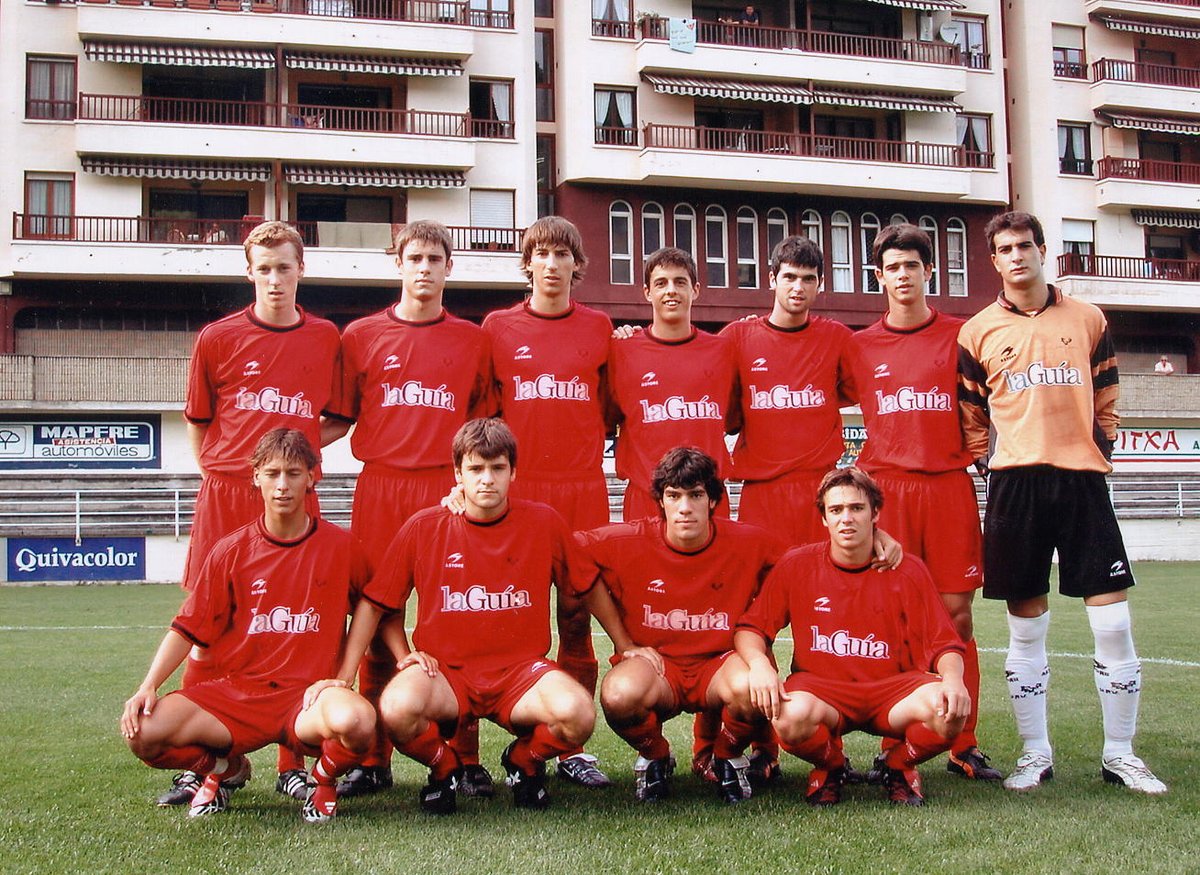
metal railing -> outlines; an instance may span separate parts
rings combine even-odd
[[[1200,164],[1105,156],[1098,163],[1098,179],[1122,179],[1189,184],[1200,184]]]
[[[426,23],[464,26],[489,29],[513,29],[514,21],[511,9],[481,9],[466,0],[145,0],[77,0],[80,4],[97,5],[126,5],[238,12],[273,13],[408,23]],[[46,2],[69,3],[73,0],[46,0]]]
[[[1200,261],[1066,253],[1058,257],[1058,277],[1081,276],[1124,279],[1147,279],[1189,282],[1200,282]]]
[[[1131,82],[1194,89],[1200,88],[1200,69],[1103,58],[1092,63],[1092,72],[1093,82],[1114,81]]]

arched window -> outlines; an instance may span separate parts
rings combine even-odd
[[[936,222],[931,216],[926,215],[919,218],[918,225],[930,238],[932,249],[932,273],[927,288],[927,295],[935,296],[939,294],[939,274],[941,269],[940,248],[938,237],[938,230]]]
[[[758,215],[754,210],[745,206],[738,209],[736,216],[737,272],[737,288],[755,289],[759,287],[759,245]]]
[[[779,207],[768,209],[766,221],[767,225],[767,258],[769,259],[777,245],[789,235],[787,213]]]
[[[633,212],[629,204],[623,201],[614,201],[610,206],[609,213],[610,235],[610,280],[612,284],[629,285],[633,284],[633,237],[632,228]]]
[[[722,207],[714,205],[708,207],[705,212],[706,280],[707,286],[711,288],[722,288],[728,286],[727,227],[727,214]]]
[[[812,209],[804,211],[802,218],[802,228],[801,233],[817,245],[823,249],[823,235],[821,218],[818,212]]]
[[[966,226],[960,218],[949,218],[946,225],[947,259],[947,287],[949,296],[964,297],[968,295],[968,289],[966,259]]]
[[[908,222],[907,218],[902,214],[897,213],[892,215],[889,220],[889,224],[892,225],[907,224]]]
[[[677,248],[683,249],[695,258],[697,249],[696,242],[696,212],[689,204],[679,204],[673,210],[673,222],[674,244]]]
[[[648,202],[642,206],[642,249],[643,257],[647,257],[651,254],[665,245],[664,226],[664,212],[662,206],[654,202]]]
[[[861,287],[864,293],[877,294],[882,291],[875,277],[872,253],[874,240],[881,229],[880,222],[877,216],[872,213],[864,213],[861,218],[860,235],[862,259],[862,283]]]
[[[831,216],[831,249],[830,256],[832,264],[832,292],[853,292],[853,277],[851,223],[849,213],[838,211]]]

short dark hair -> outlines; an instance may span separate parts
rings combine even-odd
[[[251,250],[253,246],[260,246],[268,248],[275,248],[290,242],[295,250],[298,262],[303,265],[304,259],[304,243],[301,235],[296,228],[281,221],[272,221],[261,222],[251,230],[243,242],[247,263],[251,262]]]
[[[505,422],[498,418],[477,418],[467,422],[459,428],[453,439],[452,446],[453,464],[456,469],[461,468],[463,460],[467,455],[473,454],[484,460],[496,459],[503,456],[507,458],[511,467],[515,469],[517,464],[517,446],[514,434]]]
[[[522,250],[520,266],[527,279],[532,279],[529,267],[530,259],[534,248],[541,245],[563,245],[570,249],[575,263],[572,279],[572,284],[578,283],[584,277],[587,264],[587,258],[584,252],[582,238],[578,228],[570,221],[560,216],[551,215],[539,218],[527,228],[522,237]]]
[[[1027,230],[1032,232],[1034,243],[1039,247],[1045,245],[1045,236],[1041,223],[1033,214],[1023,211],[1010,211],[994,216],[985,227],[985,232],[990,252],[995,253],[994,237],[1002,231],[1022,231]]]
[[[831,489],[839,487],[853,487],[863,492],[873,513],[879,512],[883,506],[883,495],[878,485],[869,474],[856,467],[848,467],[832,470],[823,477],[818,488],[816,505],[822,516],[825,511],[825,496]]]
[[[407,245],[415,240],[441,246],[447,259],[452,258],[453,241],[450,232],[442,223],[432,220],[417,220],[401,226],[394,236],[393,244],[396,257],[401,258]]]
[[[260,438],[251,456],[250,462],[253,469],[257,469],[274,459],[281,459],[288,465],[299,463],[310,471],[319,465],[320,457],[304,433],[296,429],[279,427],[269,431]]]
[[[666,488],[689,489],[698,485],[702,486],[710,499],[718,503],[725,495],[724,484],[719,475],[717,462],[706,453],[696,447],[677,447],[665,453],[652,472],[651,494],[656,504],[660,504]]]
[[[778,275],[781,266],[786,263],[801,267],[815,268],[819,277],[823,275],[824,257],[821,249],[815,242],[803,235],[794,235],[785,238],[776,245],[770,257],[770,270],[772,274]]]
[[[657,250],[645,259],[644,266],[644,285],[649,288],[653,270],[662,267],[682,267],[687,271],[693,286],[698,285],[698,273],[695,260],[691,254],[684,250],[676,247],[664,247]]]
[[[928,234],[922,229],[910,223],[898,223],[886,226],[876,235],[872,247],[872,257],[876,268],[882,268],[883,256],[887,250],[917,251],[924,266],[933,264],[932,242]]]

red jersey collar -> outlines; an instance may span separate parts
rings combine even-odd
[[[703,545],[696,549],[691,551],[683,550],[673,546],[666,537],[665,530],[666,523],[665,520],[660,520],[658,529],[660,538],[663,544],[670,550],[678,555],[689,556],[697,555],[708,549],[713,543],[717,535],[717,529],[716,520],[710,516],[710,522],[709,535]]]
[[[930,306],[931,315],[928,319],[917,325],[905,328],[899,328],[891,326],[888,322],[886,312],[883,316],[880,323],[883,329],[891,333],[904,335],[916,333],[923,330],[933,324],[939,316],[938,311]]]
[[[872,569],[871,561],[860,567],[850,567],[842,565],[833,559],[831,551],[827,550],[825,555],[832,566],[839,571],[851,574],[860,574]]]
[[[248,320],[254,325],[265,330],[276,332],[285,332],[297,329],[303,326],[306,321],[306,316],[305,312],[299,305],[295,305],[299,316],[298,320],[291,325],[285,326],[279,326],[267,323],[258,318],[254,312],[254,304],[249,304],[244,312]]]
[[[661,345],[674,346],[682,345],[693,341],[698,335],[698,329],[693,325],[688,336],[684,338],[676,339],[663,339],[656,336],[653,332],[651,327],[647,326],[644,331],[645,336],[650,340]]]
[[[430,320],[418,321],[405,320],[398,316],[396,310],[397,304],[394,303],[387,308],[386,312],[389,319],[394,322],[405,326],[419,328],[432,326],[445,321],[448,315],[444,307],[441,310],[437,316]]]
[[[525,313],[535,318],[551,321],[565,319],[572,315],[575,311],[576,305],[574,301],[571,302],[566,310],[560,313],[552,314],[546,314],[535,311],[531,306],[529,301],[525,301],[522,305]]]
[[[804,324],[799,326],[791,327],[778,326],[770,321],[769,315],[760,317],[764,325],[768,328],[775,331],[786,334],[793,334],[801,332],[813,325],[814,321],[818,318],[810,314],[808,318]]]
[[[504,511],[504,512],[496,518],[488,520],[480,520],[472,517],[464,511],[461,516],[463,520],[469,524],[482,527],[488,527],[496,525],[505,520],[511,511],[512,507],[512,503],[510,499]]]
[[[308,530],[297,538],[292,540],[280,539],[270,533],[265,526],[265,516],[260,516],[257,521],[258,531],[268,542],[276,546],[287,548],[298,546],[314,534],[318,526],[319,518],[315,516],[310,516]]]

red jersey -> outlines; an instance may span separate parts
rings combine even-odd
[[[832,562],[827,541],[788,550],[768,577],[758,598],[736,626],[756,631],[771,641],[783,627],[791,625],[794,642],[792,672],[810,672],[827,678],[851,681],[882,680],[908,670],[933,672],[942,653],[950,652],[964,653],[964,649],[923,561],[910,554],[896,570],[877,572],[868,567],[848,570]]]
[[[576,534],[596,565],[617,606],[627,631],[638,646],[649,646],[670,657],[712,657],[733,649],[733,626],[750,605],[768,573],[784,552],[785,544],[761,528],[714,517],[712,536],[701,549],[689,553],[672,548],[663,537],[663,520],[649,519],[608,526]]]
[[[496,521],[478,522],[440,507],[428,508],[411,516],[390,544],[379,571],[365,591],[366,597],[387,611],[402,610],[413,588],[417,592],[418,612],[412,640],[415,648],[429,653],[452,668],[493,669],[545,656],[550,647],[551,584],[578,596],[589,591],[597,571],[574,542],[563,518],[548,505],[511,498],[506,514]]]
[[[303,686],[336,675],[350,607],[370,578],[370,565],[354,537],[334,524],[314,518],[308,532],[295,541],[282,541],[269,535],[261,518],[221,539],[209,554],[196,585],[172,623],[172,628],[197,645],[220,649],[222,670],[233,681]]]
[[[851,364],[849,353],[850,330],[840,323],[824,317],[811,316],[805,325],[791,330],[772,325],[766,316],[730,323],[721,332],[733,345],[737,366],[737,413],[740,433],[733,452],[733,477],[747,481],[769,480],[796,471],[826,471],[834,467],[844,452],[840,406],[853,396]]]
[[[963,320],[934,311],[930,319],[921,325],[905,329],[890,328],[885,318],[854,335],[852,342],[855,358],[855,378],[868,438],[857,463],[869,472],[887,469],[934,473],[965,469],[972,462],[961,427],[957,397],[957,338]]]
[[[337,329],[330,321],[301,312],[297,324],[282,328],[259,321],[251,306],[205,326],[199,333],[189,368],[185,417],[194,424],[208,426],[201,449],[200,464],[207,471],[248,479],[251,473],[250,458],[261,436],[275,427],[287,427],[302,430],[314,448],[320,448],[319,418],[328,401],[335,376],[340,342]]]
[[[678,446],[696,446],[717,460],[721,477],[728,476],[729,460],[724,438],[735,374],[732,350],[725,338],[694,329],[690,338],[669,341],[657,339],[649,329],[612,344],[608,377],[614,400],[620,412],[621,428],[616,451],[616,475],[649,491],[652,471],[665,453]]]
[[[491,341],[494,374],[498,384],[502,414],[517,438],[521,476],[572,474],[576,476],[601,469],[605,434],[604,410],[605,374],[613,323],[606,314],[575,303],[565,314],[541,315],[525,304],[489,313],[482,324]]]
[[[341,376],[328,412],[338,418],[357,423],[351,438],[352,451],[357,459],[403,470],[447,466],[452,438],[459,427],[469,419],[493,414],[491,353],[487,337],[479,327],[444,311],[435,319],[425,322],[408,322],[397,317],[393,306],[352,323],[344,331]]]

